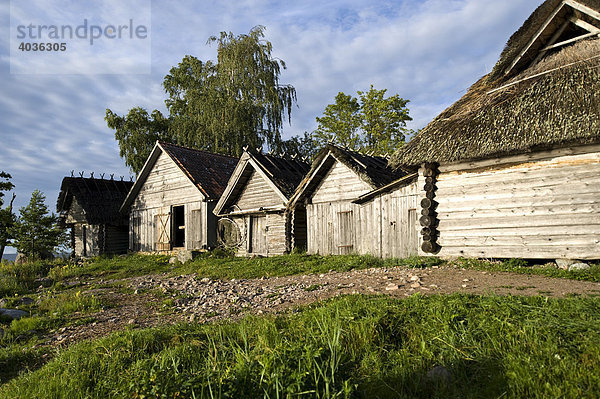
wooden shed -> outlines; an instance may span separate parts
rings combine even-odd
[[[285,158],[250,150],[245,150],[225,190],[214,211],[219,217],[219,232],[223,242],[238,249],[237,255],[279,255],[290,251],[292,246],[291,235],[303,236],[294,242],[300,247],[305,246],[306,217],[298,217],[292,213],[285,212],[289,200],[310,168],[309,164],[298,159]]]
[[[166,252],[174,250],[198,250],[216,247],[216,218],[212,211],[224,190],[237,162],[236,158],[183,147],[158,141],[138,176],[135,184],[131,189],[121,207],[121,212],[128,213],[130,222],[129,249],[136,252]]]
[[[70,228],[73,256],[80,257],[120,254],[126,253],[128,248],[128,218],[119,212],[120,206],[134,183],[129,181],[76,177],[65,177],[62,182],[57,204],[57,208],[60,223],[64,226]]]
[[[600,259],[600,38],[600,2],[588,0],[550,0],[543,3],[510,39],[493,71],[475,83],[463,97],[436,118],[393,156],[393,164],[409,170],[420,169],[419,190],[422,201],[423,253],[434,253],[443,256],[460,256],[494,258],[514,257],[548,259]]]
[[[405,172],[394,170],[388,166],[388,161],[385,157],[371,156],[347,150],[330,144],[320,151],[315,160],[310,171],[297,190],[288,207],[291,212],[301,213],[306,211],[308,252],[322,254],[370,254],[382,257],[402,257],[416,253],[418,244],[417,239],[417,203],[416,174],[409,175]]]

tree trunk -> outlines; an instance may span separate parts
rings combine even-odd
[[[0,245],[0,261],[2,260],[4,251],[6,247],[7,241],[7,239],[5,238],[1,240]],[[12,209],[14,201],[16,197],[16,193],[15,195],[14,192],[8,208],[6,209],[10,212],[8,213],[12,213]]]

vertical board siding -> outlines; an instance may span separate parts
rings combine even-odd
[[[438,178],[436,197],[438,207],[440,256],[460,256],[502,258],[506,257],[596,259],[600,258],[600,152],[577,154],[542,158],[520,163],[481,167],[477,169],[441,172]],[[479,166],[474,162],[473,168]]]
[[[202,194],[198,189],[168,155],[161,153],[153,166],[131,206],[130,213],[130,250],[143,252],[164,251],[170,250],[170,243],[164,240],[165,236],[158,221],[169,217],[167,233],[170,240],[171,233],[170,221],[171,207],[184,205],[186,229],[185,234],[185,249],[199,249],[211,244],[208,240],[207,225],[207,218],[215,218],[211,211],[210,216],[206,212],[206,203]],[[157,246],[159,236],[164,238]]]
[[[237,212],[248,213],[229,217],[239,226],[243,239],[236,253],[239,257],[254,254],[267,255],[278,255],[286,253],[286,217],[283,212],[269,213],[256,213],[256,210],[262,207],[283,207],[285,203],[281,197],[262,175],[253,169],[247,182],[233,205]]]
[[[355,204],[348,200],[335,202],[313,203],[307,205],[307,224],[308,252],[314,254],[341,254],[348,253],[369,254],[380,257],[405,257],[418,254],[418,228],[416,218],[419,198],[417,183],[415,182],[406,186],[398,188],[389,193],[383,194],[363,204]],[[340,181],[340,186],[344,187],[344,183]]]

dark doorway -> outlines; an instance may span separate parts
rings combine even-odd
[[[173,233],[173,246],[179,248],[185,247],[185,217],[184,206],[174,206],[172,209]]]

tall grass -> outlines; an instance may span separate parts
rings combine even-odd
[[[345,398],[354,397],[377,398],[402,397],[410,398],[571,397],[596,397],[600,384],[600,299],[560,299],[457,295],[424,297],[416,295],[405,300],[377,297],[349,296],[312,306],[298,313],[275,317],[249,317],[239,322],[203,325],[180,325],[136,331],[124,331],[96,341],[82,343],[64,351],[40,370],[23,375],[0,388],[0,397],[138,398],[161,397],[216,398]],[[437,366],[443,366],[450,374],[442,378],[427,373]]]
[[[28,292],[37,287],[36,286],[35,280],[46,276],[50,270],[58,265],[62,265],[65,261],[60,260],[48,261],[39,260],[31,262],[27,262],[22,264],[14,262],[0,262],[0,297],[13,295]]]

